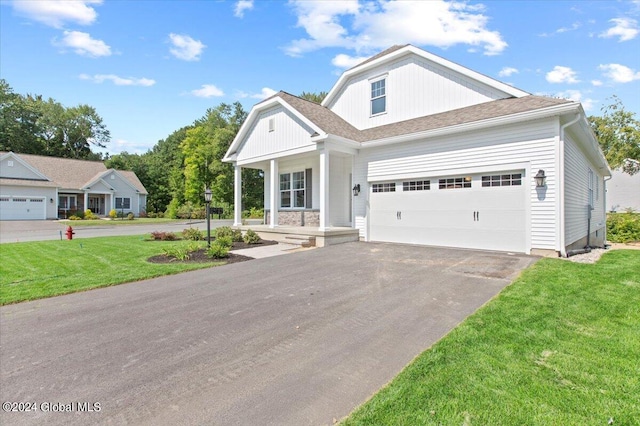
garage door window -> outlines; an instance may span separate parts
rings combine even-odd
[[[396,190],[396,184],[394,183],[382,183],[378,184],[373,184],[372,187],[372,192],[376,193],[379,192],[395,192]]]
[[[429,180],[426,180],[422,181],[409,181],[403,182],[403,191],[417,191],[430,190],[430,182]]]
[[[439,179],[439,189],[454,189],[467,188],[471,188],[471,176],[466,177],[448,178],[443,179]]]
[[[516,174],[508,174],[498,175],[482,176],[482,187],[510,186],[517,186],[521,185],[522,179],[521,172]]]

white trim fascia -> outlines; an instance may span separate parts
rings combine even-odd
[[[224,162],[232,162],[231,155],[236,154],[249,129],[253,124],[259,113],[275,106],[279,104],[290,112],[317,133],[324,134],[324,131],[294,108],[282,98],[276,95],[274,98],[265,102],[254,105],[249,115],[241,127],[237,135],[222,160]]]
[[[323,144],[318,144],[318,150],[325,149],[331,151],[343,153],[348,154],[354,156],[358,154],[358,150],[350,147],[346,146],[339,142],[331,139],[327,139]]]
[[[435,129],[396,136],[370,141],[362,143],[361,148],[364,149],[405,142],[421,139],[425,139],[444,136],[452,134],[479,130],[487,128],[500,126],[555,116],[571,112],[576,109],[579,104],[570,103],[531,111],[493,118],[467,123]]]
[[[320,105],[327,107],[346,82],[348,80],[355,75],[362,73],[391,61],[397,60],[401,57],[412,53],[422,58],[484,84],[514,97],[523,97],[531,94],[487,76],[428,52],[424,50],[411,45],[408,45],[375,60],[348,70],[343,73]]]
[[[336,144],[341,145],[347,148],[358,149],[362,147],[362,143],[353,140],[332,134],[329,134],[324,137],[325,138],[315,137],[312,138],[312,142],[318,143],[325,142],[331,142],[332,144]]]
[[[47,181],[51,182],[53,181],[37,169],[29,164],[27,161],[19,157],[19,155],[11,151],[10,151],[0,157],[0,162],[9,157],[10,157],[17,161],[29,170],[38,176]],[[11,179],[13,178],[6,177],[5,178]]]
[[[396,173],[372,177],[367,176],[367,183],[375,183],[393,180],[401,180],[425,178],[446,177],[457,175],[475,175],[485,173],[490,173],[502,171],[511,171],[524,170],[523,179],[529,175],[530,163],[526,162],[508,163],[497,162],[486,165],[458,168],[450,168],[430,169],[426,172]]]
[[[307,153],[316,151],[318,147],[314,144],[283,151],[276,152],[259,156],[241,160],[233,160],[239,165],[244,166],[250,164],[266,161],[273,159],[286,157],[294,155]]]

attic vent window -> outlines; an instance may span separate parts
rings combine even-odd
[[[274,118],[270,118],[268,124],[268,126],[269,132],[273,132],[275,129],[275,120]]]
[[[8,160],[7,163],[8,167],[12,167],[14,166],[14,162],[12,160]]]
[[[111,180],[114,180],[115,178],[116,177],[112,174],[110,177]]]

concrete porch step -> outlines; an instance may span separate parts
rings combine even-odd
[[[315,236],[301,235],[287,235],[284,239],[283,243],[301,247],[315,247],[316,243],[316,239]]]

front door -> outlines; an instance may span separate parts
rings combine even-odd
[[[102,215],[104,215],[104,196],[89,196],[89,204],[88,208],[95,214]]]

